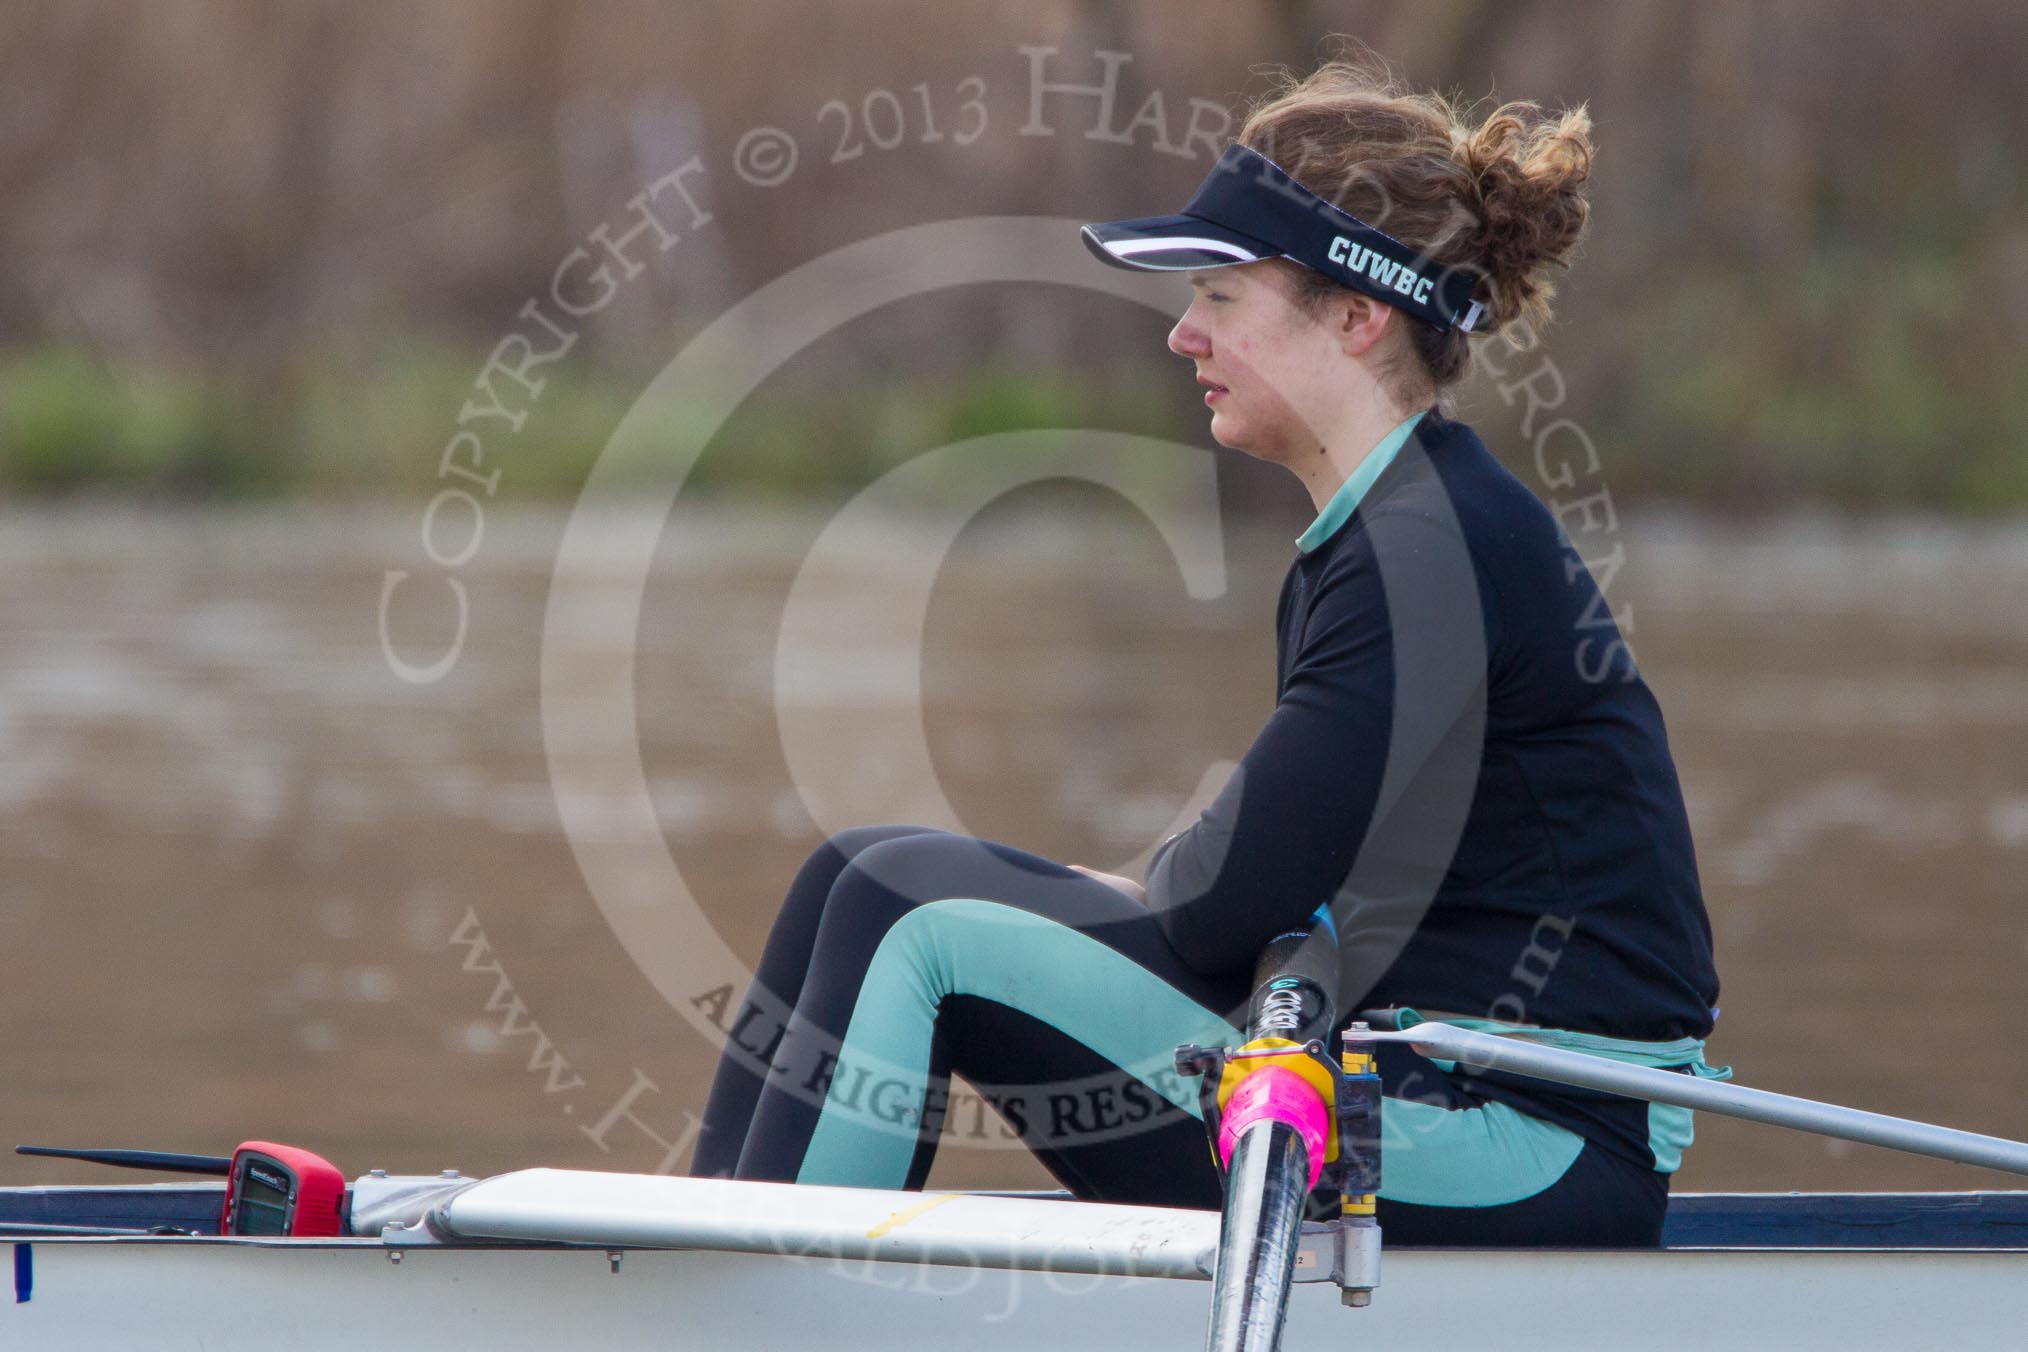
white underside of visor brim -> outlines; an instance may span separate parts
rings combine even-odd
[[[1250,251],[1224,241],[1200,237],[1178,236],[1166,236],[1151,238],[1102,241],[1103,248],[1117,257],[1128,258],[1147,253],[1188,250],[1212,253],[1228,257],[1237,262],[1257,261],[1259,256]]]
[[[1149,235],[1101,239],[1094,227],[1086,226],[1082,232],[1084,243],[1104,260],[1116,266],[1153,271],[1186,271],[1234,266],[1259,260],[1270,255],[1229,241],[1194,235]]]

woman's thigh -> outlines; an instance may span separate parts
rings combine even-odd
[[[816,923],[804,988],[809,1015],[830,1026],[841,1022],[825,1014],[855,1010],[866,976],[877,964],[892,975],[904,947],[912,947],[919,964],[935,965],[924,977],[941,985],[1006,990],[1012,998],[1061,1010],[1109,997],[1105,983],[1137,969],[1134,979],[1150,978],[1185,1000],[1226,1011],[1242,1004],[1248,993],[1244,976],[1207,978],[1184,967],[1145,905],[1056,861],[997,842],[945,832],[919,831],[865,845],[835,877]],[[1118,1017],[1132,1013],[1133,1002],[1114,998],[1108,1005]]]
[[[1655,1247],[1660,1243],[1668,1193],[1668,1176],[1632,1163],[1594,1142],[1582,1141],[1567,1167],[1542,1190],[1524,1198],[1486,1206],[1428,1205],[1381,1196],[1378,1216],[1386,1241],[1395,1245],[1506,1247]]]
[[[1388,1242],[1411,1245],[1620,1247],[1658,1244],[1668,1188],[1667,1177],[1563,1125],[1545,1121],[1468,1088],[1454,1075],[1397,1044],[1380,1048],[1379,1067],[1384,1089],[1379,1219]]]
[[[938,833],[891,839],[863,851],[836,877],[817,930],[805,983],[740,1161],[740,1175],[889,1187],[919,1182],[934,1142],[946,1075],[954,1069],[989,1090],[1025,1121],[1024,1140],[1053,1131],[1088,1147],[1077,1159],[1124,1158],[1129,1147],[1098,1140],[1177,1124],[1179,1101],[1194,1104],[1194,1087],[1178,1083],[1171,1060],[1178,1041],[1235,1035],[1224,1014],[1238,1011],[1246,995],[1243,982],[1206,980],[1183,968],[1143,905],[1058,863],[994,842]],[[1086,1110],[1066,1108],[1067,1096],[1089,1093]],[[1136,1122],[1111,1121],[1113,1101]],[[1094,1172],[1084,1178],[1094,1195],[1105,1187]],[[1072,1164],[1064,1181],[1080,1186]]]
[[[983,1121],[984,1114],[966,1104],[954,1105],[947,1117],[945,1138],[973,1148],[1020,1142],[1059,1183],[1080,1199],[1134,1204],[1217,1208],[1222,1193],[1204,1127],[1195,1107],[1196,1083],[1178,1076],[1170,1063],[1176,1043],[1207,1035],[1227,1044],[1237,1040],[1237,1030],[1206,1020],[1193,1036],[1156,1030],[1141,1047],[1107,1055],[1051,1020],[1000,1001],[976,996],[954,996],[945,1000],[939,1023],[938,1069],[955,1069],[998,1114],[998,1124]],[[1140,1063],[1132,1068],[1115,1063],[1113,1054]],[[1131,985],[1119,990],[1125,1000],[1136,994]]]

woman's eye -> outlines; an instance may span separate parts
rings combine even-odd
[[[1225,294],[1213,291],[1208,291],[1204,293],[1207,300],[1213,302],[1223,302],[1229,299]]]

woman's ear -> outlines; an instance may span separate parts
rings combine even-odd
[[[1399,312],[1393,307],[1356,292],[1337,299],[1333,316],[1333,332],[1342,350],[1349,356],[1358,357],[1364,355],[1386,336]]]

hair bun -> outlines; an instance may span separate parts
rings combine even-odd
[[[1476,130],[1459,129],[1453,137],[1453,156],[1476,184],[1482,224],[1470,248],[1486,272],[1485,298],[1494,329],[1521,317],[1537,324],[1547,318],[1554,287],[1550,277],[1553,268],[1567,268],[1590,213],[1584,190],[1592,163],[1591,121],[1585,105],[1550,117],[1533,102],[1510,102],[1497,107]]]
[[[1549,115],[1533,102],[1505,102],[1483,119],[1457,96],[1412,90],[1378,55],[1348,37],[1342,52],[1305,77],[1283,70],[1248,111],[1237,140],[1267,156],[1317,195],[1449,268],[1474,273],[1477,299],[1487,307],[1470,332],[1421,322],[1403,325],[1409,352],[1394,378],[1396,399],[1406,407],[1456,384],[1470,371],[1470,342],[1520,318],[1538,327],[1549,319],[1553,272],[1570,265],[1589,216],[1584,192],[1593,156],[1590,119],[1585,107]],[[1312,270],[1299,270],[1299,297],[1310,305],[1348,287]]]

